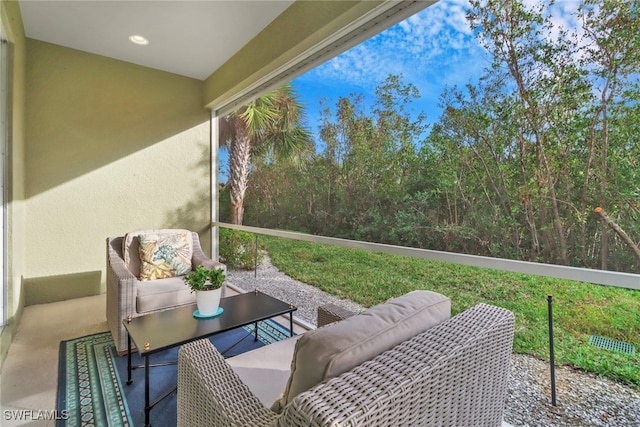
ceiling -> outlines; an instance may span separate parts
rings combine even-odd
[[[26,36],[35,39],[197,79],[204,80],[293,3],[292,0],[225,1],[219,0],[181,1],[53,1],[21,0],[20,5]],[[146,46],[136,45],[127,39],[132,35],[142,35],[150,41]]]

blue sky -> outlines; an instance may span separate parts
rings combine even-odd
[[[375,98],[374,90],[376,85],[381,82],[390,74],[402,75],[403,82],[416,85],[422,98],[412,107],[426,113],[428,122],[435,122],[441,113],[436,103],[445,86],[463,85],[479,76],[483,69],[490,65],[486,55],[473,36],[465,17],[466,0],[442,0],[437,3],[295,79],[293,84],[306,110],[309,125],[315,133],[319,122],[320,100],[326,97],[329,106],[334,106],[339,97],[355,93],[364,95],[366,101],[373,102]]]
[[[428,124],[436,122],[442,112],[437,106],[440,94],[446,86],[463,86],[478,79],[484,69],[490,67],[490,59],[473,35],[465,16],[465,11],[468,7],[468,0],[442,0],[437,3],[295,79],[293,85],[306,109],[308,124],[314,134],[319,130],[320,99],[326,99],[328,106],[334,107],[339,97],[354,93],[364,95],[366,101],[373,103],[375,86],[390,74],[403,75],[403,83],[411,83],[420,90],[421,99],[413,105],[414,110],[426,112]],[[578,2],[574,0],[559,0],[552,10],[555,25],[575,28],[577,23],[571,14],[576,9]],[[526,0],[527,3],[535,4],[536,0]]]

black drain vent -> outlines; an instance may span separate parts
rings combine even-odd
[[[603,337],[591,335],[589,338],[590,343],[598,347],[603,348],[609,350],[613,350],[618,351],[629,354],[636,354],[636,349],[634,345],[628,343],[615,340]]]

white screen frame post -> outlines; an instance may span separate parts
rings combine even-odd
[[[212,109],[210,118],[211,126],[210,149],[210,198],[211,207],[210,208],[211,220],[210,225],[219,221],[219,181],[218,176],[219,170],[218,166],[219,156],[219,121],[217,112]],[[217,261],[219,258],[219,226],[210,226],[211,234],[211,258]]]
[[[8,272],[7,253],[8,237],[7,205],[8,195],[7,187],[8,181],[8,151],[9,129],[9,44],[1,20],[0,22],[0,194],[2,205],[0,212],[0,224],[2,236],[2,241],[0,245],[0,279],[2,282],[2,291],[0,294],[0,328],[4,327],[7,322],[8,282]]]

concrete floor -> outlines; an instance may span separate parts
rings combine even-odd
[[[0,415],[0,426],[55,426],[55,420],[45,420],[56,408],[59,345],[61,341],[108,330],[105,311],[106,303],[106,294],[81,298],[59,302],[24,307],[24,312],[0,375],[0,404],[2,411]],[[17,421],[18,416],[24,418]]]
[[[45,419],[51,414],[55,416],[58,375],[58,366],[59,346],[62,341],[108,330],[106,319],[106,294],[93,296],[58,302],[25,307],[22,318],[0,374],[0,426],[55,426],[55,421]],[[294,325],[294,330],[298,335],[308,329],[308,325],[302,322]],[[288,318],[276,318],[279,322],[288,327]],[[232,289],[228,288],[228,292],[233,293]]]

